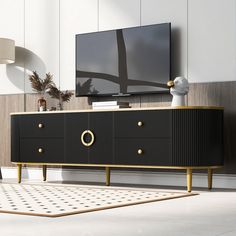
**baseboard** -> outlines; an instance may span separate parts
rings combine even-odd
[[[111,170],[111,183],[136,184],[148,185],[169,186],[186,186],[186,176],[184,173],[172,172],[169,173],[165,172],[149,172],[135,171],[115,170]],[[52,181],[81,181],[92,182],[105,183],[105,171],[99,170],[84,170],[72,169],[52,168],[48,168],[47,175],[47,180]],[[222,174],[214,174],[213,179],[213,188],[223,188],[236,189],[236,175]],[[42,169],[40,168],[27,167],[22,169],[22,179],[38,180],[42,180]],[[193,187],[207,187],[207,174],[199,173],[193,173]],[[17,179],[17,171],[15,167],[1,167],[2,177],[4,179]]]

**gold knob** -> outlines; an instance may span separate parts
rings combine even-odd
[[[139,127],[143,126],[143,122],[141,121],[140,121],[137,123]]]
[[[87,147],[92,146],[95,140],[95,137],[92,131],[88,130],[85,130],[81,135],[81,141],[83,145]],[[91,139],[91,141],[90,142],[86,142],[84,139],[85,135],[90,135]]]
[[[167,82],[167,85],[169,88],[174,87],[174,81],[171,80]]]
[[[138,149],[137,153],[140,155],[143,154],[143,150],[142,149]]]
[[[44,127],[42,123],[39,123],[38,126],[38,128],[43,128]]]
[[[38,151],[39,153],[43,153],[43,149],[41,148],[39,148]]]

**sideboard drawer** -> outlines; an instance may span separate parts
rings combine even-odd
[[[170,110],[161,110],[157,111],[143,111],[121,112],[116,112],[114,115],[115,137],[142,137],[147,138],[156,137],[160,138],[167,137],[167,138],[171,137],[171,114],[172,114]]]
[[[27,162],[48,163],[63,163],[64,161],[64,139],[48,139],[46,138],[42,139],[34,138],[36,139],[22,138],[20,141],[20,161]]]
[[[125,139],[116,139],[115,146],[115,164],[128,165],[150,165],[167,166],[171,165],[171,139],[129,139],[123,138]]]
[[[21,116],[20,119],[20,126],[19,124],[20,130],[20,137],[63,137],[64,135],[64,115],[62,114],[57,114],[43,115],[37,114],[39,115],[33,115]]]

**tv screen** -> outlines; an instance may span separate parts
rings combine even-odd
[[[161,93],[168,92],[167,81],[170,80],[171,68],[170,64],[171,58],[171,23],[160,24],[137,27],[90,33],[76,35],[76,96],[118,96],[135,94],[156,93]]]

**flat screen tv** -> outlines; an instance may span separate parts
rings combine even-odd
[[[168,92],[167,81],[171,79],[171,23],[159,24],[128,28],[106,31],[82,34],[76,35],[76,96],[123,96],[135,94],[160,93]]]

